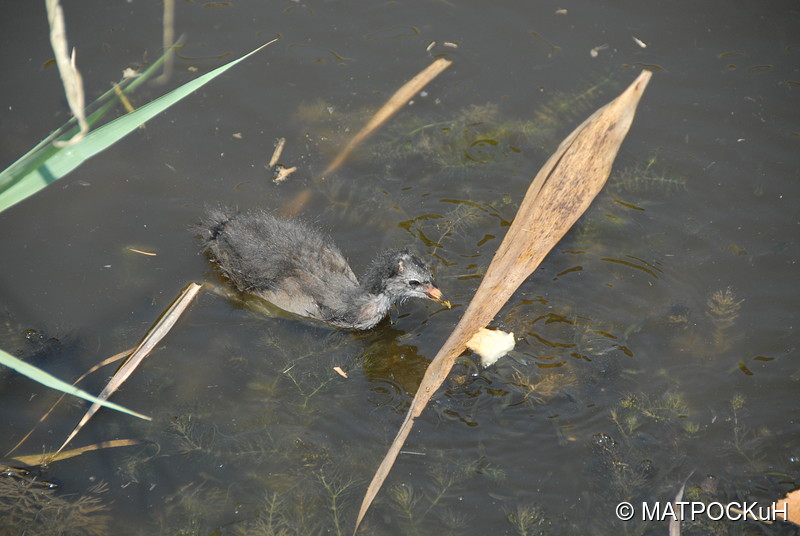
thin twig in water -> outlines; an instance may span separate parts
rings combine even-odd
[[[164,0],[162,28],[162,40],[165,56],[165,60],[162,74],[153,81],[157,84],[164,84],[170,79],[173,71],[174,61],[174,19],[175,9],[174,0]]]
[[[450,66],[452,62],[443,58],[439,58],[396,91],[384,105],[354,137],[336,157],[321,175],[327,175],[338,169],[354,149],[390,118],[434,78]]]
[[[272,168],[277,164],[282,152],[285,145],[286,139],[282,137],[278,139],[277,143],[269,163],[269,167]]]
[[[177,320],[202,287],[196,283],[190,283],[182,292],[180,296],[174,301],[147,334],[98,396],[99,399],[106,400],[126,381],[138,366],[149,354],[172,328]],[[57,451],[58,453],[69,443],[100,407],[98,404],[93,404],[89,409],[75,428]]]

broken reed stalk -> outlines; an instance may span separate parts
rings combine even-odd
[[[192,282],[183,290],[179,296],[162,315],[148,332],[133,352],[126,360],[111,379],[97,398],[104,400],[108,399],[130,376],[139,365],[171,329],[202,287],[196,283]],[[59,449],[56,454],[60,453],[65,447],[96,412],[101,406],[94,403],[86,412],[81,420]]]
[[[383,124],[395,114],[433,79],[450,66],[453,62],[443,58],[439,58],[396,91],[392,96],[370,120],[351,140],[340,152],[328,166],[322,174],[322,176],[328,175],[338,169],[354,149]]]
[[[277,142],[273,153],[268,165],[271,169],[278,163],[286,142],[286,138],[280,137]]]
[[[533,272],[548,253],[581,216],[605,184],[619,148],[631,125],[637,105],[653,73],[644,70],[619,97],[598,110],[571,133],[548,160],[532,182],[508,232],[498,249],[475,295],[458,324],[428,367],[405,419],[373,478],[362,502],[354,530],[355,534],[368,509],[389,473],[416,419],[446,378],[456,359],[466,349],[466,344],[478,330],[488,324],[516,290]]]
[[[88,452],[105,449],[129,446],[136,446],[149,443],[147,441],[138,439],[116,439],[93,444],[52,454],[48,453],[13,457],[12,460],[27,466],[40,466],[49,464],[78,456]]]
[[[175,56],[174,51],[175,5],[175,0],[164,0],[162,26],[162,40],[165,59],[162,74],[153,81],[157,84],[165,84],[171,77],[174,67],[174,60]]]

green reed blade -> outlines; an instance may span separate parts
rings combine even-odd
[[[149,421],[151,418],[128,409],[115,403],[100,399],[55,377],[48,373],[21,360],[0,349],[0,364],[4,365],[47,387],[64,392],[124,413]]]

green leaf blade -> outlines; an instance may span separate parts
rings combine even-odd
[[[23,175],[9,178],[8,173],[18,164],[16,163],[0,174],[0,184],[11,184],[8,188],[0,193],[0,212],[10,207],[55,181],[66,175],[91,157],[106,149],[143,124],[225,72],[277,40],[275,39],[243,56],[229,62],[177,88],[132,112],[118,118],[93,131],[89,132],[84,139],[72,146],[57,148],[51,145],[41,147],[40,151],[52,151],[39,165],[29,171],[27,167],[22,171]],[[31,151],[22,158],[40,160]]]
[[[4,365],[33,380],[45,386],[86,400],[142,419],[150,421],[150,417],[138,413],[119,405],[109,401],[100,399],[78,388],[73,386],[42,370],[21,360],[0,349],[0,364]]]

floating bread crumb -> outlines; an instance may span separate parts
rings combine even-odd
[[[491,366],[515,347],[515,341],[514,334],[501,331],[502,330],[490,330],[482,327],[467,343],[468,348],[481,356],[481,363],[483,367]]]

